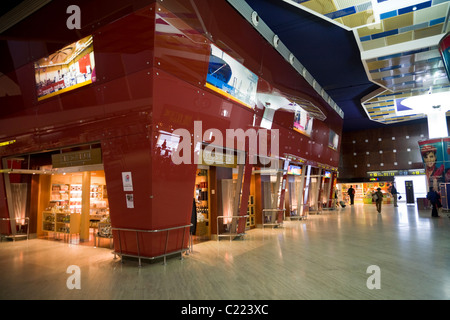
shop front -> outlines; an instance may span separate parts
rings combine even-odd
[[[8,169],[3,169],[5,183],[9,206],[15,208],[12,217],[21,219],[28,218],[30,223],[26,226],[30,237],[66,241],[73,243],[99,245],[101,237],[111,239],[108,195],[100,148],[98,144],[93,144],[50,151],[15,156],[4,159],[4,163]]]
[[[379,187],[383,195],[383,204],[393,204],[393,198],[390,192],[391,181],[387,181],[385,182],[371,182],[349,183],[343,183],[337,184],[337,187],[339,196],[339,200],[344,201],[347,205],[350,204],[350,199],[348,194],[348,190],[351,186],[355,191],[354,204],[374,204],[372,197],[373,193],[375,193]]]
[[[71,31],[50,44],[26,40],[27,52],[40,52],[14,65],[23,66],[3,75],[17,80],[21,93],[13,102],[0,96],[2,105],[0,153],[5,184],[0,184],[0,218],[12,217],[13,204],[30,219],[30,228],[38,237],[61,238],[78,235],[81,244],[90,241],[96,225],[111,221],[114,251],[120,255],[151,259],[186,251],[192,222],[197,222],[195,235],[199,241],[223,234],[242,234],[246,229],[265,223],[282,222],[285,213],[287,173],[279,171],[266,175],[256,172],[262,167],[247,160],[250,155],[266,155],[283,162],[285,153],[293,154],[313,162],[324,162],[335,167],[339,161],[339,148],[328,148],[330,139],[338,141],[343,122],[342,114],[327,96],[293,67],[294,59],[286,60],[226,1],[216,1],[210,6],[193,7],[181,1],[169,0],[138,5],[122,16],[114,10],[114,20],[107,7],[98,8],[88,3],[85,10],[97,10],[102,19],[85,23],[94,27],[81,30],[78,42]],[[198,144],[210,144],[230,130],[247,132],[251,128],[259,138],[266,133],[273,139],[256,151],[248,147],[230,147],[245,153],[247,158],[234,167],[192,162]],[[322,175],[317,168],[302,166],[305,173],[303,203],[309,209],[318,207]],[[60,61],[60,70],[48,62],[55,44],[67,39],[61,49],[77,48],[67,60]],[[88,151],[101,153],[101,161],[88,164]],[[268,221],[262,214],[263,210],[277,210]],[[13,180],[27,185],[27,190],[10,186]],[[43,14],[56,8],[53,3],[41,9]],[[244,38],[231,36],[238,33],[249,35]],[[208,28],[207,34],[200,27],[204,22]],[[303,187],[298,184],[297,200]],[[198,219],[192,219],[194,206]],[[12,194],[20,194],[25,203]],[[54,30],[67,31],[55,25]],[[204,126],[196,131],[198,122]],[[44,40],[52,35],[41,35]],[[23,56],[14,54],[14,60]]]

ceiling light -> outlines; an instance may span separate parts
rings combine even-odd
[[[445,92],[433,93],[428,93],[428,94],[410,97],[402,101],[402,104],[412,109],[418,113],[425,113],[429,112],[433,110],[435,106],[439,106],[446,111],[450,110],[450,90]]]

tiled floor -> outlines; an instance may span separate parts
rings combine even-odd
[[[311,216],[306,221],[286,221],[281,229],[256,229],[248,231],[245,240],[227,240],[202,242],[194,246],[194,251],[182,261],[178,256],[167,260],[167,266],[160,262],[146,263],[139,269],[137,261],[115,259],[110,249],[68,244],[61,241],[37,239],[0,243],[0,299],[124,299],[241,300],[268,299],[273,300],[332,299],[450,299],[450,220],[444,212],[441,218],[430,218],[430,211],[417,211],[416,207],[400,204],[397,209],[390,205],[384,205],[381,215],[377,213],[374,206],[358,204],[354,206]],[[66,272],[70,265],[78,266],[80,271],[80,289],[69,289],[66,282],[73,275]],[[380,285],[379,289],[369,289],[368,285]],[[376,266],[376,272],[371,271],[370,266]]]

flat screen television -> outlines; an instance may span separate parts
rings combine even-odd
[[[302,168],[299,166],[293,165],[289,165],[288,168],[287,173],[293,175],[301,175],[302,171]]]
[[[256,96],[258,80],[258,76],[245,67],[236,60],[214,45],[211,45],[211,50],[207,76],[205,86],[210,89],[232,100],[240,103],[250,108],[254,108],[256,104]]]
[[[46,57],[34,62],[37,99],[40,101],[92,83],[96,81],[94,52],[93,47],[93,37],[89,36],[70,44]]]
[[[303,134],[309,137],[311,135],[313,123],[313,119],[314,118],[310,117],[309,113],[304,110],[301,107],[300,109],[295,111],[293,128],[294,130]]]
[[[337,150],[339,143],[339,135],[337,134],[332,130],[330,130],[329,133],[329,140],[328,147],[334,150]]]

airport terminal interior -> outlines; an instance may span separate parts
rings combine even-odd
[[[184,300],[238,301],[337,300],[450,300],[450,138],[448,120],[450,109],[450,1],[390,0],[244,0],[205,0],[75,1],[23,0],[1,5],[0,21],[0,300]]]

